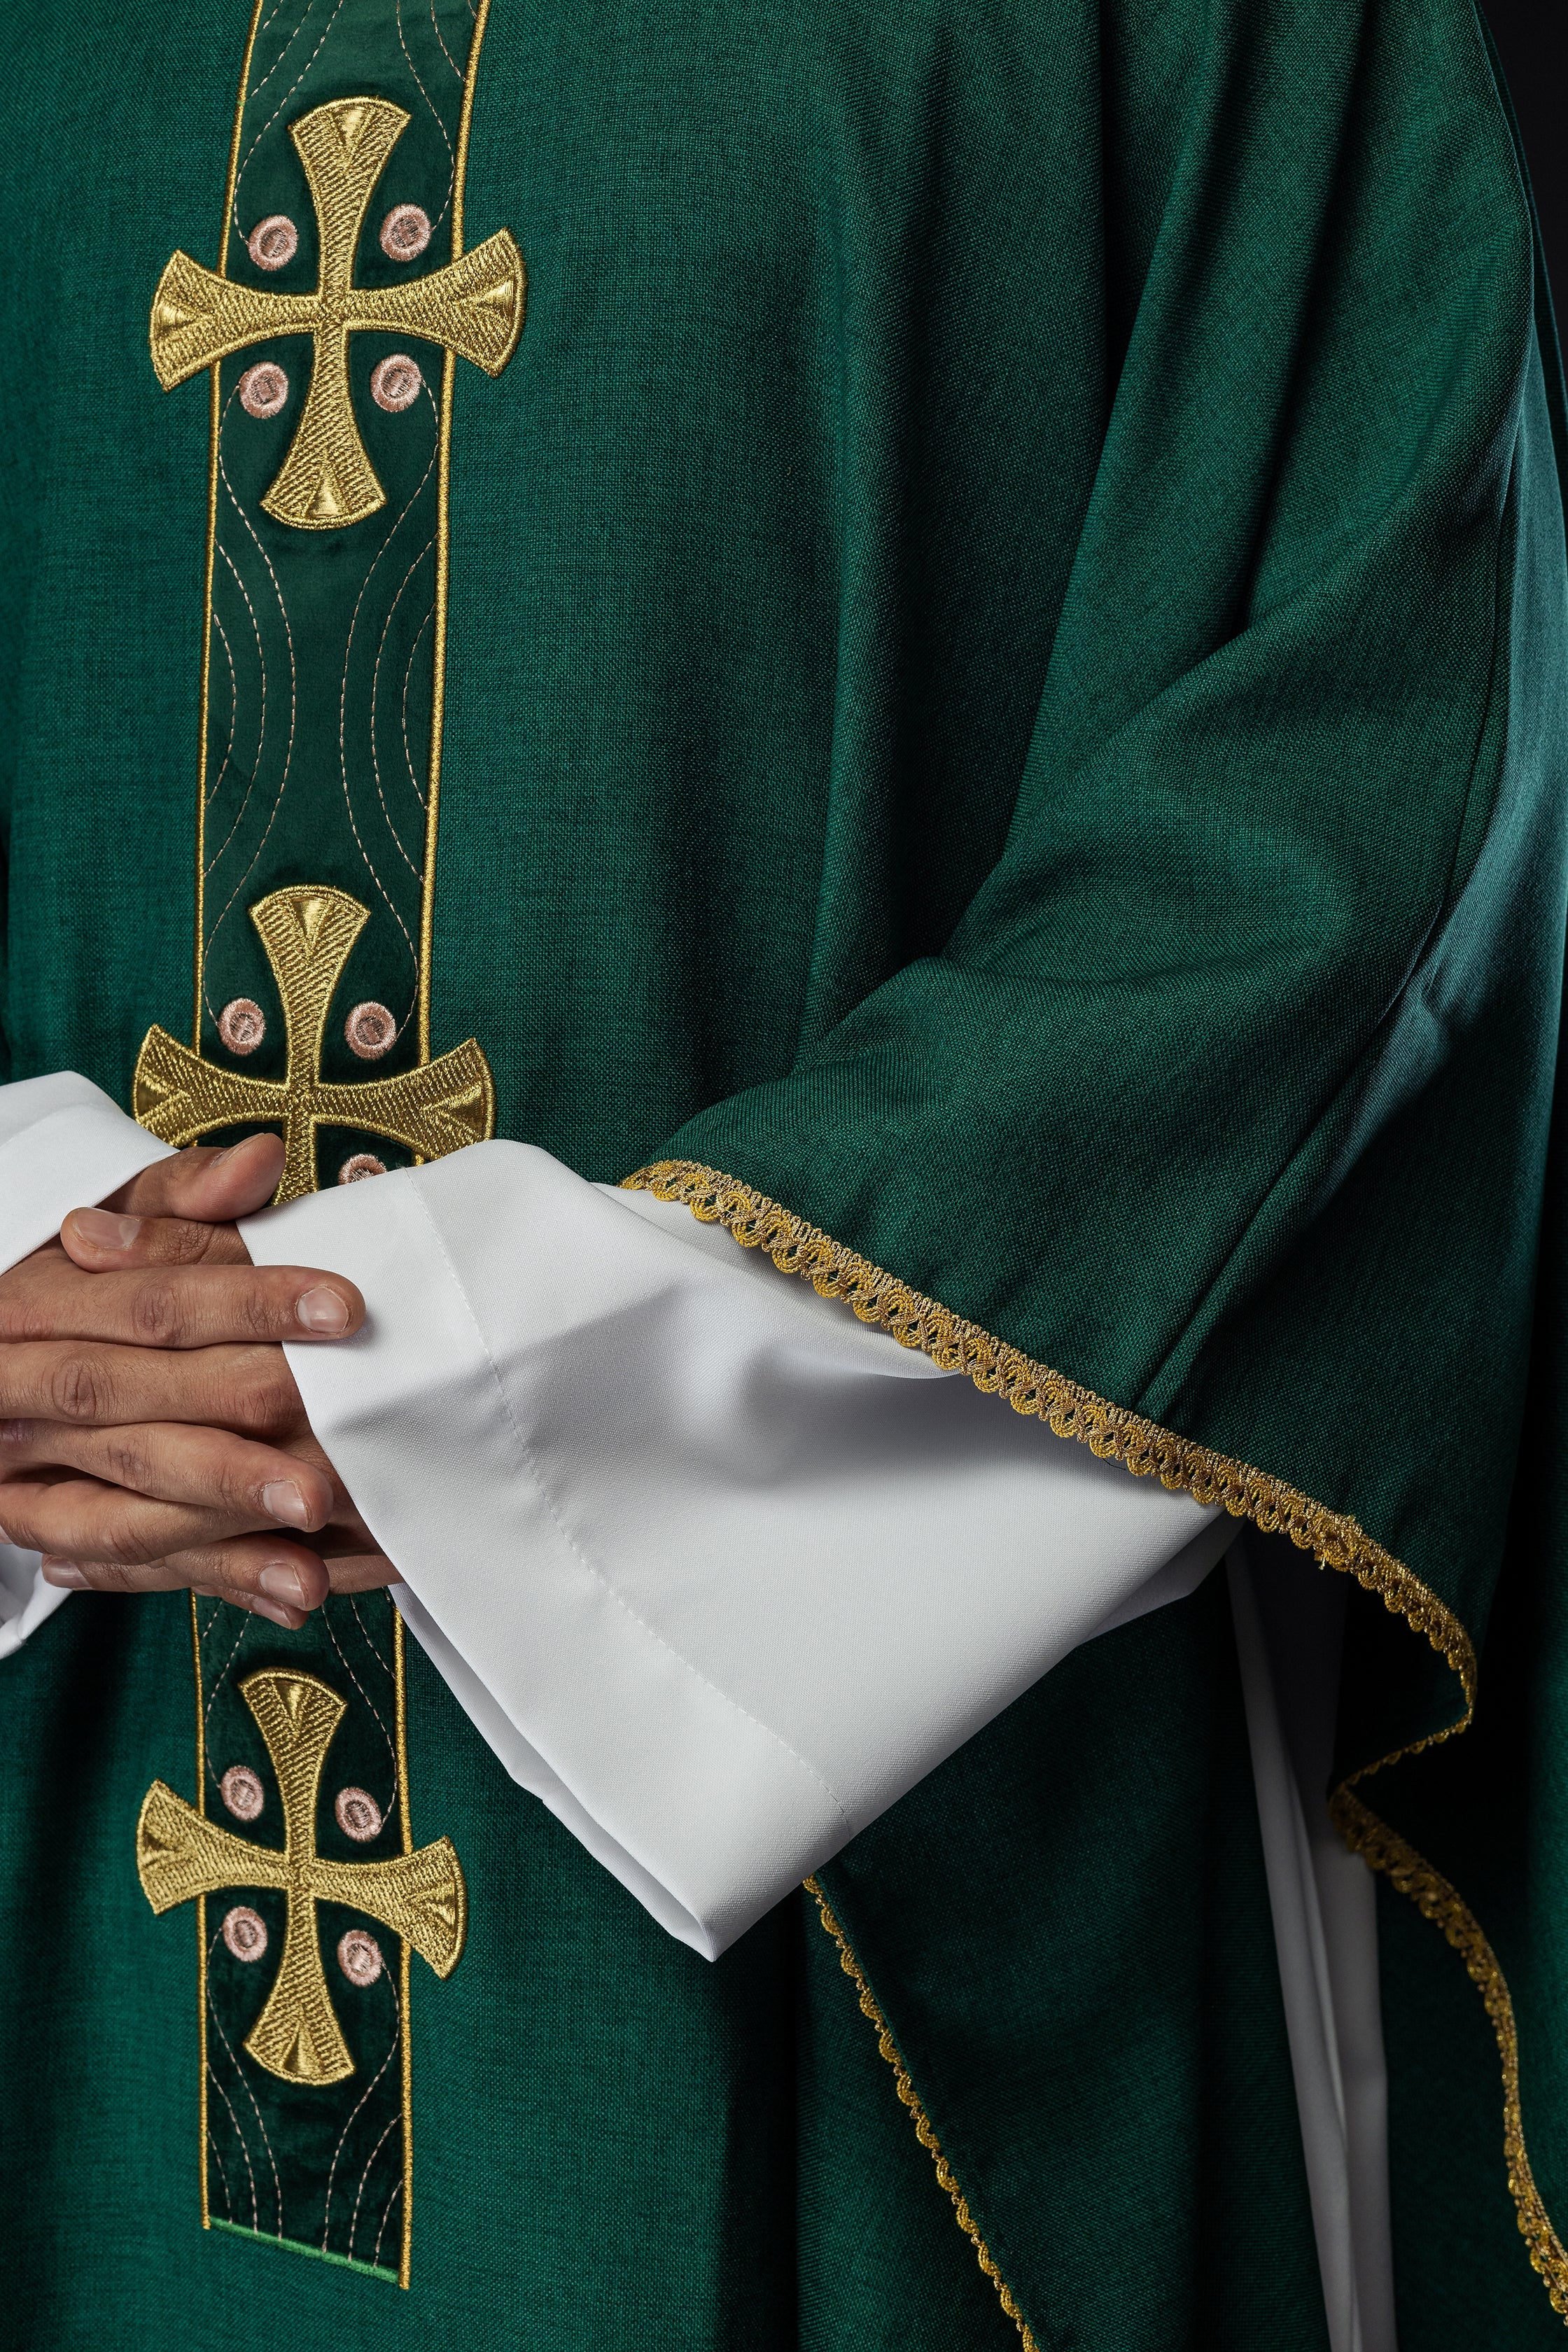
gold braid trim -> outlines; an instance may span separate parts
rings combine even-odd
[[[938,2182],[952,2201],[957,2224],[973,2244],[979,2265],[995,2287],[1004,2311],[1014,2321],[1022,2340],[1022,2352],[1039,2352],[1038,2345],[993,2259],[949,2164],[900,2053],[849,1944],[815,1875],[804,1881],[818,1906],[821,1925],[838,1947],[840,1968],[858,1988],[859,2009],[878,2031],[879,2054],[894,2069],[899,2099],[910,2109],[920,2143],[932,2155]]]
[[[1017,1412],[1044,1419],[1056,1436],[1087,1444],[1097,1456],[1117,1461],[1134,1476],[1157,1475],[1164,1486],[1289,1539],[1324,1567],[1351,1575],[1425,1637],[1459,1679],[1467,1704],[1461,1719],[1397,1752],[1413,1753],[1468,1727],[1474,1705],[1477,1661],[1469,1635],[1457,1616],[1402,1563],[1369,1537],[1352,1517],[1326,1508],[1278,1478],[1207,1449],[1098,1395],[951,1312],[743,1183],[698,1163],[668,1160],[650,1164],[624,1180],[624,1189],[650,1191],[658,1200],[680,1202],[702,1222],[720,1222],[742,1247],[763,1247],[779,1271],[807,1280],[823,1297],[843,1300],[861,1321],[885,1328],[900,1345],[920,1350],[946,1370],[966,1373],[983,1392],[1002,1396]]]
[[[1353,1793],[1348,1783],[1337,1790],[1331,1802],[1331,1817],[1345,1843],[1382,1874],[1438,1928],[1464,1961],[1469,1976],[1480,1992],[1498,2042],[1503,2075],[1505,2130],[1504,2142],[1508,2179],[1532,2266],[1542,2279],[1555,2312],[1568,2317],[1568,2252],[1554,2231],[1533,2179],[1522,2130],[1518,2032],[1510,1996],[1500,1964],[1479,1923],[1452,1885]]]

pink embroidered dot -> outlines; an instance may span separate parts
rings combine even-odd
[[[416,401],[423,387],[423,378],[417,363],[407,354],[394,353],[378,363],[371,377],[372,397],[384,411],[396,412],[405,410]]]
[[[248,1906],[237,1906],[229,1910],[223,1920],[221,1931],[224,1942],[232,1955],[240,1961],[248,1963],[258,1960],[266,1954],[268,1939],[267,1926],[258,1913]]]
[[[357,1842],[367,1842],[378,1834],[383,1825],[382,1811],[374,1799],[362,1788],[351,1786],[340,1791],[335,1801],[334,1811],[338,1822],[346,1834]]]
[[[218,1017],[218,1031],[221,1041],[232,1053],[247,1056],[260,1045],[266,1034],[266,1020],[262,1010],[254,1001],[241,998],[232,1001],[224,1007]]]
[[[344,1037],[357,1057],[367,1060],[380,1058],[396,1040],[397,1025],[395,1017],[387,1007],[372,1000],[356,1004],[349,1013],[344,1023]]]
[[[366,1931],[355,1929],[348,1932],[342,1937],[337,1948],[337,1957],[342,1971],[352,1983],[362,1988],[374,1984],[384,1972],[384,1958],[376,1939]]]
[[[269,271],[282,268],[294,257],[299,247],[299,235],[293,221],[288,215],[275,215],[265,218],[255,226],[247,241],[248,253],[255,266]]]
[[[395,262],[411,261],[424,252],[431,240],[432,226],[428,216],[422,207],[412,204],[403,204],[393,208],[386,215],[380,231],[380,243],[384,253]]]
[[[263,1785],[258,1774],[248,1767],[236,1764],[224,1772],[220,1785],[224,1803],[233,1815],[245,1822],[252,1822],[262,1812],[265,1801]]]
[[[342,1164],[337,1181],[342,1184],[352,1183],[387,1172],[385,1163],[374,1153],[363,1152],[352,1156]]]
[[[260,362],[247,370],[240,379],[238,392],[241,405],[253,417],[267,418],[277,415],[287,403],[289,389],[288,377],[281,366],[272,362]]]

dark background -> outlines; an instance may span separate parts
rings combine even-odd
[[[1538,205],[1560,330],[1568,306],[1568,16],[1563,0],[1482,0],[1518,115]]]

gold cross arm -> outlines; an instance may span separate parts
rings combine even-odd
[[[257,341],[303,332],[315,338],[309,391],[290,449],[261,504],[273,517],[298,529],[341,529],[379,509],[385,497],[360,436],[350,391],[347,346],[352,332],[378,330],[434,341],[497,376],[516,350],[525,314],[526,272],[515,241],[505,228],[437,271],[388,289],[356,288],[352,278],[360,233],[376,182],[410,117],[387,100],[361,98],[333,101],[302,117],[289,131],[307,176],[319,230],[321,271],[315,293],[285,295],[240,285],[176,251],[163,269],[153,302],[150,338],[153,367],[165,391]]]
[[[331,998],[368,912],[344,892],[326,887],[290,887],[265,898],[252,910],[283,1005],[287,1066],[281,1082],[261,1079],[209,1062],[156,1024],[148,1031],[137,1059],[132,1108],[140,1124],[177,1149],[216,1129],[245,1123],[281,1125],[287,1155],[276,1202],[296,1199],[316,1188],[315,1134],[321,1125],[363,1129],[401,1144],[421,1160],[438,1158],[494,1133],[494,1083],[485,1054],[472,1037],[433,1062],[384,1077],[349,1084],[327,1083],[320,1076],[322,1044]]]
[[[283,1950],[272,1989],[245,2046],[260,2065],[287,2080],[319,2085],[342,2080],[354,2071],[322,1968],[314,1906],[324,1900],[361,1910],[407,1941],[444,1979],[461,1956],[466,1932],[467,1886],[448,1838],[390,1860],[355,1864],[321,1857],[315,1848],[316,1809],[323,1764],[347,1704],[330,1686],[304,1672],[271,1669],[249,1676],[240,1686],[268,1748],[282,1802],[283,1848],[258,1847],[206,1818],[158,1780],[143,1801],[137,1832],[137,1866],[143,1892],[158,1915],[187,1900],[238,1887],[282,1891],[287,1904]]]

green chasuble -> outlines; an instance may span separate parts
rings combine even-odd
[[[757,8],[578,0],[87,0],[12,18],[4,92],[3,1077],[81,1070],[167,1139],[284,1130],[291,1194],[507,1135],[684,1202],[1038,1423],[1248,1521],[1259,1575],[1297,1548],[1351,1589],[1334,1814],[1379,1881],[1402,2352],[1558,2342],[1568,2305],[1568,1381],[1563,1139],[1552,1127],[1568,882],[1568,619],[1557,352],[1510,120],[1468,0],[807,0]],[[72,1599],[0,1668],[0,2342],[34,2351],[473,2346],[475,2352],[1322,2352],[1327,2343],[1229,1611],[1219,1580],[1075,1653],[711,1967],[673,1942],[500,1767],[380,1595],[332,1603],[296,1636],[182,1597]]]

